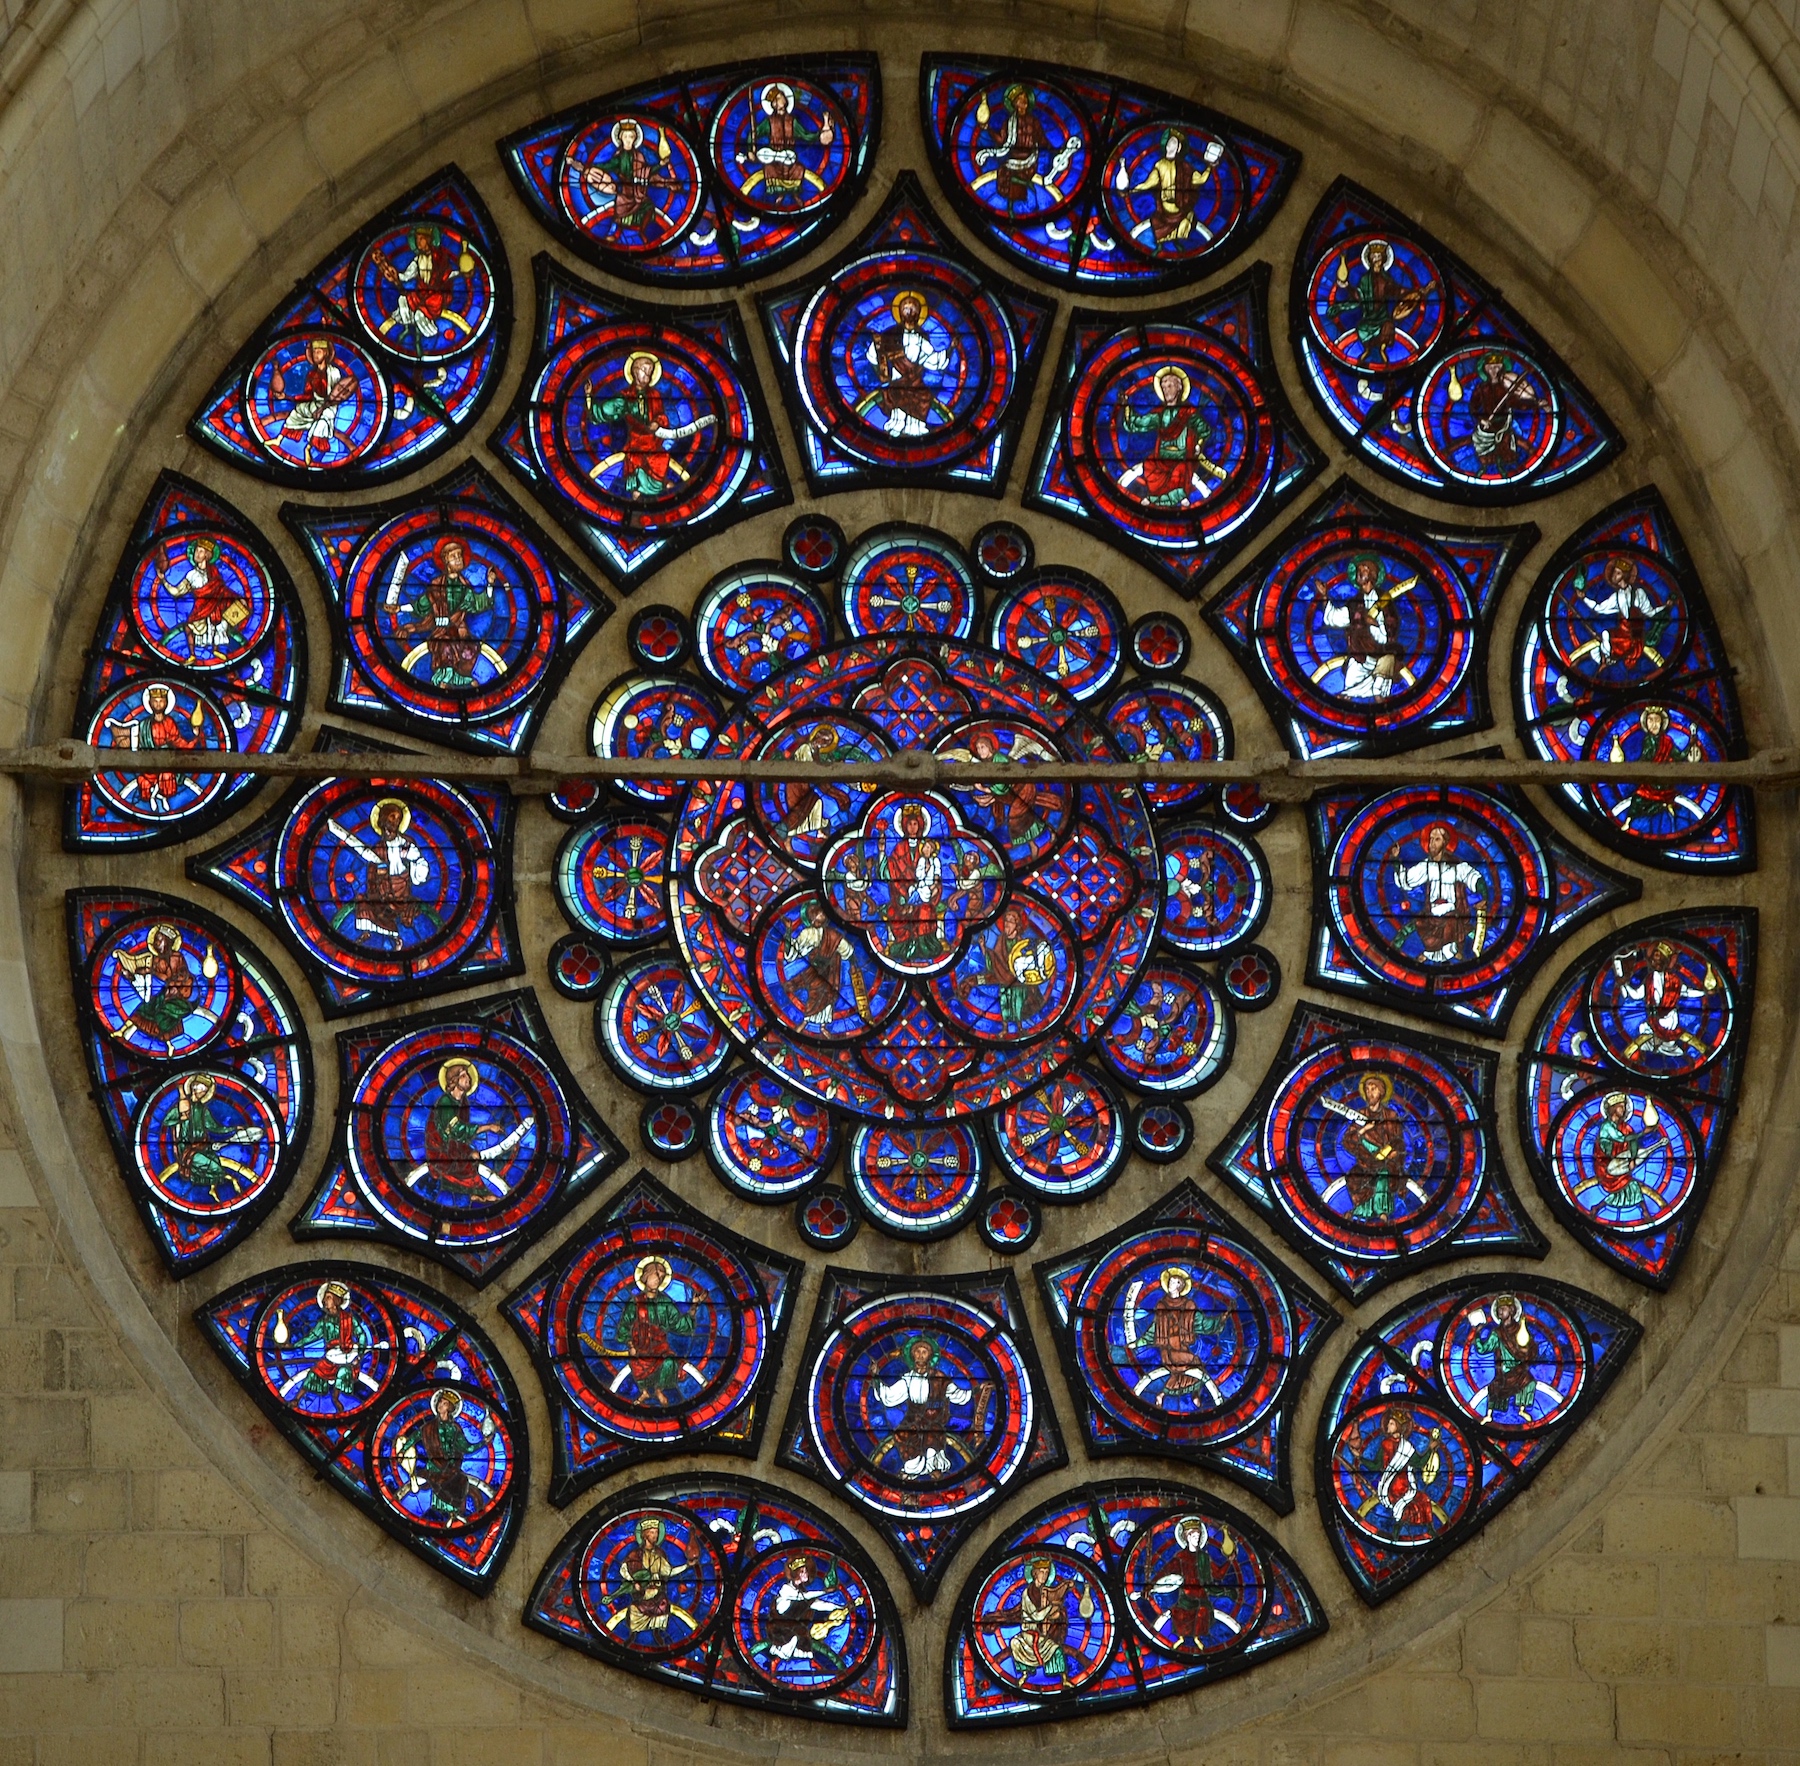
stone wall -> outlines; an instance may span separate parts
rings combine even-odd
[[[774,23],[768,10],[659,0],[94,0],[35,0],[0,43],[0,272],[0,742],[46,730],[47,664],[99,528],[129,519],[120,473],[133,444],[178,422],[166,390],[260,313],[270,287],[397,183],[391,167],[499,89],[561,102],[672,58],[719,58],[735,29]],[[0,1766],[301,1766],[603,1761],[612,1766],[742,1757],[578,1702],[601,1674],[574,1672],[567,1704],[365,1581],[349,1548],[329,1553],[248,1440],[236,1452],[132,1286],[62,1131],[40,1023],[62,1008],[31,989],[14,871],[0,867],[0,1046],[11,1151],[0,1166]],[[1131,54],[1189,79],[1220,79],[1348,138],[1527,269],[1576,332],[1599,337],[1637,426],[1688,461],[1707,500],[1701,515],[1746,632],[1761,632],[1759,737],[1789,740],[1800,689],[1792,477],[1800,419],[1800,293],[1790,215],[1800,171],[1800,56],[1792,0],[1570,1],[1096,0],[993,6],[917,7],[919,46],[951,17],[1012,31],[1020,49],[1070,58]],[[1198,1762],[1699,1762],[1800,1757],[1800,1236],[1793,1236],[1795,1087],[1769,1072],[1760,1161],[1682,1344],[1651,1391],[1630,1452],[1600,1457],[1554,1520],[1423,1635],[1402,1617],[1367,1628],[1367,1658],[1250,1725],[1207,1737],[1200,1717],[1166,1716],[1133,1753]],[[778,17],[850,33],[858,10],[794,2]],[[0,788],[0,833],[16,857],[25,817],[11,786]],[[1045,1755],[1091,1751],[1077,1725],[1042,1736]],[[914,1666],[929,1699],[935,1664]]]

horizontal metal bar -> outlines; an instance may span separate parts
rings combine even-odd
[[[616,759],[540,754],[528,758],[326,752],[265,754],[207,753],[203,765],[188,751],[116,751],[65,740],[52,745],[0,751],[0,774],[61,784],[76,784],[98,773],[229,773],[291,781],[330,778],[504,783],[522,795],[544,795],[562,784],[589,780],[822,782],[884,786],[967,785],[1015,782],[1023,769],[1035,781],[1119,785],[1188,783],[1255,785],[1270,801],[1301,801],[1318,789],[1424,783],[1539,785],[1645,782],[1722,783],[1784,790],[1800,784],[1800,754],[1773,749],[1739,761],[1570,763],[1502,758],[1352,757],[1303,761],[1277,752],[1213,761],[1015,763],[942,760],[915,750],[884,759],[830,765],[760,756],[748,760]]]

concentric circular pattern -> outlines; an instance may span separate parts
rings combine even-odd
[[[940,1638],[947,1722],[995,1726],[1139,1705],[1260,1663],[1323,1632],[1327,1601],[1251,1518],[1189,1484],[1077,1482],[1027,1512],[1011,1501],[1035,1476],[1116,1453],[1189,1461],[1287,1513],[1297,1415],[1308,1415],[1319,1518],[1354,1590],[1373,1605],[1466,1543],[1581,1426],[1638,1341],[1633,1319],[1591,1293],[1520,1270],[1546,1246],[1500,1159],[1500,1088],[1514,1088],[1523,1160],[1557,1229],[1625,1279],[1666,1288],[1693,1242],[1740,1098],[1756,975],[1754,910],[1704,904],[1709,881],[1754,865],[1754,796],[1699,764],[1748,752],[1730,655],[1671,514],[1649,486],[1594,514],[1518,585],[1536,528],[1420,518],[1342,482],[1295,507],[1325,457],[1295,424],[1277,372],[1295,368],[1343,455],[1446,505],[1516,505],[1579,485],[1622,445],[1598,403],[1501,294],[1398,211],[1340,179],[1304,227],[1279,341],[1261,276],[1200,284],[1276,213],[1299,154],[1229,119],[1103,74],[926,55],[920,113],[939,196],[1025,277],[1119,298],[1066,324],[1052,377],[1049,301],[967,259],[909,173],[861,237],[824,251],[878,168],[879,60],[838,51],[668,78],[544,119],[501,145],[521,198],[500,220],[449,170],[346,238],[244,344],[192,426],[216,462],[315,497],[281,511],[319,579],[324,692],[306,700],[305,609],[268,538],[210,489],[165,472],[134,527],[91,641],[71,728],[112,755],[64,816],[76,862],[143,852],[143,876],[70,892],[69,947],[93,1096],[156,1250],[184,1282],[263,1228],[306,1158],[321,1030],[253,939],[193,905],[194,886],[226,894],[281,942],[341,1035],[336,1150],[297,1225],[429,1255],[478,1284],[521,1259],[500,1299],[550,1398],[554,1503],[633,1461],[685,1455],[679,1475],[613,1483],[542,1565],[526,1623],[619,1669],[779,1715],[904,1726],[913,1645]],[[436,1570],[488,1593],[520,1526],[535,1450],[504,1358],[449,1300],[368,1262],[285,1264],[205,1302],[207,1340],[312,1466]],[[395,730],[444,777],[308,776],[213,852],[192,850],[255,786],[203,756],[282,749],[309,703],[343,717],[320,744],[347,761]],[[1508,751],[1669,771],[1550,793],[1554,817],[1506,788],[1434,781],[1434,759],[1512,700]],[[530,361],[505,368],[529,213],[614,279],[741,291],[726,303],[623,301],[543,258]],[[1302,759],[1385,756],[1396,771],[1292,806],[1204,769],[1238,751],[1234,716]],[[491,450],[559,526],[555,543],[481,466],[420,478],[507,374],[514,396]],[[519,757],[578,712],[595,767],[530,801],[454,752]],[[932,489],[949,532],[898,519],[846,531],[815,499],[869,485]],[[946,1614],[906,1636],[879,1565],[841,1527],[845,1503],[884,1535],[922,1601],[954,1570]],[[1335,1317],[1313,1275],[1356,1311],[1321,1409],[1302,1400]],[[719,1456],[770,1457],[831,1507],[716,1469]],[[1494,1052],[1527,980],[1553,975],[1515,1061]],[[561,544],[638,598],[585,656],[612,607]],[[778,398],[801,445],[802,488],[767,419]],[[614,1183],[626,1127],[657,1172]],[[1002,1502],[1007,1519],[973,1565],[957,1550]],[[1312,992],[1274,1025],[1286,961]],[[1024,436],[1022,409],[1054,379],[1042,433]],[[1066,1377],[1054,1402],[1039,1357],[1046,1329]],[[522,885],[564,922],[517,921]],[[592,1106],[575,1073],[621,1084]]]

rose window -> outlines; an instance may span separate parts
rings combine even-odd
[[[687,71],[521,124],[486,167],[442,166],[325,254],[217,373],[141,511],[98,615],[72,735],[95,752],[64,806],[69,946],[89,1077],[123,1190],[204,1344],[314,1474],[433,1571],[668,1699],[886,1727],[1036,1723],[1191,1693],[1313,1643],[1351,1600],[1381,1603],[1460,1552],[1583,1429],[1695,1242],[1747,1064],[1755,979],[1755,800],[1723,767],[1748,753],[1726,640],[1672,512],[1592,393],[1498,287],[1373,190],[1314,179],[1296,147],[1169,93],[1081,70],[927,54],[911,167],[890,144],[913,71],[874,54],[824,53]]]

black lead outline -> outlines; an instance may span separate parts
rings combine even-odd
[[[571,1076],[532,989],[528,987],[399,1018],[391,1018],[337,1032],[339,1110],[319,1179],[289,1226],[295,1240],[346,1239],[372,1240],[433,1261],[457,1274],[477,1290],[485,1288],[580,1202],[591,1196],[626,1159],[626,1150]],[[404,1234],[369,1203],[351,1172],[348,1149],[352,1118],[353,1062],[358,1074],[399,1038],[443,1024],[479,1028],[485,1037],[495,1027],[529,1046],[562,1091],[573,1137],[584,1129],[600,1151],[592,1173],[573,1195],[565,1169],[539,1212],[517,1228],[511,1242],[477,1273],[469,1269],[467,1254],[426,1237]],[[310,1223],[307,1217],[338,1184],[340,1180],[362,1200],[374,1218],[368,1225]],[[496,1022],[509,1013],[523,1019],[524,1031]]]
[[[96,679],[102,661],[109,655],[127,666],[144,686],[161,677],[202,689],[216,699],[221,679],[231,679],[239,664],[214,672],[165,663],[149,654],[135,655],[111,647],[103,640],[123,619],[129,626],[131,582],[142,561],[153,550],[202,526],[218,526],[248,548],[267,572],[274,618],[286,618],[296,690],[290,700],[232,679],[232,691],[249,700],[287,708],[287,727],[270,752],[287,752],[297,740],[306,707],[309,666],[308,638],[303,609],[280,554],[238,508],[213,490],[172,469],[164,468],[148,493],[117,564],[84,656],[72,734],[84,741],[88,723],[103,696]],[[147,824],[141,835],[106,841],[82,839],[78,828],[79,787],[64,792],[62,848],[69,853],[149,851],[180,844],[207,832],[248,806],[258,793],[258,786],[233,792],[229,782],[212,803],[166,825]],[[152,520],[152,510],[168,497],[182,497],[214,509],[217,520],[158,526]],[[116,682],[107,694],[132,683]]]
[[[1080,308],[1070,312],[1062,353],[1052,380],[1052,398],[1041,425],[1032,463],[1021,493],[1022,505],[1084,530],[1146,568],[1185,599],[1193,602],[1230,557],[1234,557],[1281,515],[1326,466],[1326,456],[1301,424],[1280,378],[1269,331],[1268,292],[1272,272],[1269,263],[1259,260],[1223,287],[1190,297],[1181,304],[1152,310],[1120,312]],[[1241,295],[1248,301],[1255,321],[1257,348],[1252,352],[1242,340],[1234,346],[1250,367],[1274,424],[1277,461],[1284,442],[1299,459],[1299,469],[1285,487],[1272,481],[1252,516],[1226,542],[1209,543],[1196,525],[1192,553],[1201,563],[1190,576],[1169,563],[1169,549],[1146,544],[1094,509],[1069,471],[1070,483],[1083,511],[1075,515],[1038,490],[1054,459],[1067,459],[1067,403],[1081,372],[1098,349],[1117,335],[1155,324],[1208,331],[1211,323],[1201,319]]]
[[[1727,727],[1723,730],[1725,758],[1742,761],[1750,756],[1734,681],[1736,674],[1698,572],[1667,503],[1653,484],[1646,484],[1605,507],[1567,537],[1542,568],[1519,614],[1511,672],[1514,711],[1518,730],[1526,739],[1545,719],[1532,720],[1526,708],[1524,673],[1527,641],[1534,631],[1548,649],[1545,621],[1550,595],[1558,579],[1585,553],[1596,550],[1599,531],[1639,514],[1659,528],[1668,548],[1656,556],[1678,581],[1686,600],[1691,639],[1698,635],[1717,658],[1712,671],[1683,673],[1636,688],[1604,688],[1597,684],[1568,708],[1571,715],[1600,716],[1633,703],[1672,703],[1711,718],[1690,693],[1693,686],[1714,680],[1725,703]],[[1601,845],[1648,868],[1690,876],[1740,874],[1756,869],[1755,791],[1741,786],[1728,787],[1715,814],[1684,837],[1683,844],[1708,834],[1727,813],[1735,797],[1743,837],[1743,851],[1736,859],[1714,863],[1684,861],[1669,843],[1648,841],[1625,832],[1594,805],[1594,786],[1581,787],[1579,806],[1560,789],[1546,793],[1554,806]]]
[[[1495,1098],[1499,1053],[1300,1001],[1295,1006],[1280,1047],[1247,1107],[1206,1159],[1207,1167],[1284,1239],[1291,1248],[1353,1306],[1420,1269],[1478,1254],[1544,1258],[1551,1247],[1525,1209],[1503,1160]],[[1469,1087],[1476,1095],[1478,1114],[1469,1125],[1479,1134],[1487,1155],[1483,1185],[1508,1207],[1520,1227],[1520,1243],[1511,1247],[1459,1245],[1457,1228],[1421,1252],[1409,1252],[1401,1235],[1393,1260],[1361,1260],[1336,1252],[1342,1261],[1369,1271],[1371,1279],[1355,1288],[1328,1264],[1328,1254],[1278,1207],[1264,1205],[1245,1189],[1229,1165],[1226,1154],[1245,1140],[1258,1141],[1272,1101],[1294,1066],[1301,1037],[1317,1025],[1330,1031],[1312,1046],[1363,1039],[1397,1043],[1461,1073],[1472,1067],[1479,1077]],[[1263,1173],[1270,1189],[1280,1188],[1282,1173]],[[1480,1208],[1479,1195],[1468,1213]]]
[[[358,980],[319,961],[288,925],[280,905],[282,894],[270,878],[271,903],[261,900],[225,871],[226,861],[263,842],[273,853],[301,801],[337,781],[328,776],[296,781],[263,816],[223,843],[187,857],[185,875],[236,902],[271,931],[307,979],[324,1018],[329,1021],[520,976],[526,967],[517,929],[513,891],[502,886],[511,875],[513,842],[519,804],[504,780],[480,781],[471,788],[494,793],[500,813],[491,827],[469,795],[470,785],[444,780],[426,780],[466,801],[477,822],[491,833],[492,901],[468,945],[472,953],[497,923],[510,956],[502,962],[471,975],[462,962],[432,975],[411,974],[391,981]],[[370,740],[329,725],[319,729],[314,752],[411,754],[391,744]],[[330,986],[344,983],[347,997],[333,997]],[[454,776],[457,764],[447,757],[445,771]],[[428,950],[444,942],[441,933]]]
[[[1738,1106],[1744,1044],[1753,1003],[1759,920],[1756,907],[1721,905],[1714,909],[1687,909],[1632,922],[1580,955],[1564,972],[1539,1011],[1519,1050],[1516,1095],[1518,1132],[1525,1160],[1541,1199],[1561,1225],[1587,1251],[1638,1284],[1661,1294],[1673,1286],[1724,1159]],[[1667,1229],[1676,1237],[1664,1272],[1657,1278],[1610,1249],[1611,1235],[1575,1211],[1564,1196],[1539,1145],[1537,1128],[1530,1105],[1530,1080],[1535,1068],[1585,1073],[1594,1086],[1615,1078],[1621,1089],[1636,1089],[1649,1096],[1701,1101],[1719,1112],[1721,1122],[1714,1149],[1700,1158],[1692,1193]],[[1583,993],[1608,954],[1628,942],[1644,943],[1665,932],[1698,944],[1698,928],[1722,920],[1738,921],[1741,939],[1740,972],[1733,984],[1738,995],[1736,1021],[1718,1060],[1724,1083],[1719,1094],[1711,1097],[1679,1079],[1647,1079],[1616,1065],[1602,1051],[1592,1062],[1551,1052],[1544,1047],[1551,1019],[1568,987],[1577,985]]]
[[[917,1278],[885,1276],[827,1265],[787,1412],[778,1437],[774,1463],[839,1492],[887,1542],[922,1605],[929,1604],[959,1548],[999,1502],[1034,1479],[1069,1463],[1055,1409],[1025,1316],[1020,1288],[1012,1270]],[[992,1321],[991,1331],[1005,1330],[1024,1366],[1037,1407],[1037,1429],[1009,1486],[994,1488],[962,1514],[945,1518],[936,1535],[935,1561],[921,1573],[903,1554],[897,1522],[828,1476],[812,1453],[807,1384],[824,1343],[848,1313],[868,1303],[902,1294],[946,1297],[974,1307]],[[998,1288],[1008,1310],[1001,1312],[989,1297]]]
[[[477,460],[469,459],[435,481],[390,501],[339,507],[285,502],[278,511],[281,521],[302,546],[320,583],[333,637],[332,671],[327,684],[327,702],[331,709],[376,727],[484,755],[529,753],[542,716],[577,657],[616,610],[616,604],[575,566],[565,553]],[[318,530],[349,521],[364,525],[356,546],[359,552],[383,525],[420,507],[437,504],[441,521],[459,504],[486,504],[488,513],[515,526],[526,543],[539,551],[558,589],[557,631],[542,679],[517,709],[525,717],[524,732],[516,747],[508,748],[470,733],[490,720],[437,721],[395,705],[388,691],[370,678],[355,659],[342,600],[332,589],[318,545]],[[594,616],[577,639],[569,640],[567,595],[572,588],[590,603]],[[376,708],[344,701],[337,682],[344,673],[353,674],[384,702]]]

